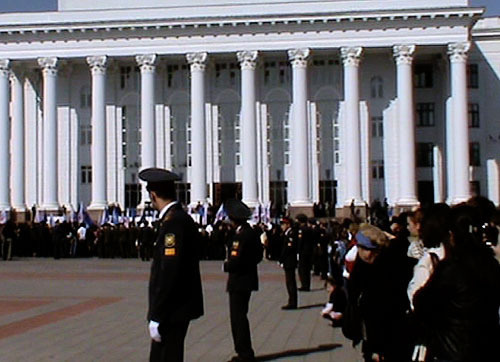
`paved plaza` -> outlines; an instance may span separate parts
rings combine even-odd
[[[0,361],[147,361],[150,341],[147,331],[145,318],[147,307],[147,286],[150,263],[127,259],[102,260],[96,259],[57,260],[56,259],[19,259],[9,262],[0,261]],[[252,295],[250,318],[254,348],[259,361],[285,360],[290,361],[361,361],[359,350],[354,350],[339,329],[332,329],[320,315],[320,311],[327,298],[323,285],[316,276],[313,281],[313,291],[299,294],[300,309],[293,311],[283,311],[279,308],[287,301],[283,272],[275,262],[264,261],[259,265],[260,281],[260,290]],[[204,291],[205,315],[191,324],[187,335],[185,361],[225,362],[234,354],[230,330],[227,295],[225,291],[226,274],[221,272],[221,261],[203,261],[201,265]]]

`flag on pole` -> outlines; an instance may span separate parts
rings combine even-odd
[[[224,209],[223,204],[221,204],[215,216],[215,222],[222,221],[226,219],[227,219],[227,214],[225,210]]]

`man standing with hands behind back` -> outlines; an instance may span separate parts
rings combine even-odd
[[[184,211],[181,204],[176,201],[175,182],[180,179],[176,174],[164,169],[154,168],[143,169],[139,174],[140,179],[147,182],[146,188],[149,193],[153,207],[159,211],[159,223],[153,248],[153,259],[149,284],[149,308],[147,317],[149,324],[149,330],[152,341],[150,356],[150,361],[183,362],[184,341],[190,321],[203,315],[203,301],[199,262],[200,236],[192,218]]]
[[[258,290],[258,277],[257,264],[263,259],[263,248],[259,236],[246,221],[252,214],[251,210],[242,202],[233,198],[224,202],[224,208],[230,220],[231,224],[235,230],[235,234],[229,247],[227,260],[224,263],[224,271],[229,273],[227,288],[229,295],[230,316],[231,328],[235,349],[237,355],[231,359],[231,362],[251,362],[255,361],[255,356],[251,341],[251,336],[249,323],[247,315],[248,314],[251,292]]]

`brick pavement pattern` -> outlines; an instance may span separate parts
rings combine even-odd
[[[150,342],[145,319],[147,308],[147,291],[150,263],[127,259],[66,259],[62,260],[29,258],[0,263],[0,361],[148,361]],[[264,261],[259,266],[260,290],[252,295],[249,314],[254,348],[259,361],[326,361],[353,362],[362,361],[359,348],[353,349],[340,330],[331,328],[320,315],[320,310],[328,297],[322,283],[317,277],[313,278],[313,291],[299,294],[299,310],[283,311],[279,308],[287,301],[283,272],[275,262]],[[221,271],[222,261],[203,261],[201,264],[206,315],[190,324],[186,342],[185,361],[222,362],[234,356],[228,312],[228,297],[225,291],[226,274]]]

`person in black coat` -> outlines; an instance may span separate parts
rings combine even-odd
[[[229,294],[229,300],[231,328],[236,354],[230,361],[255,361],[255,355],[252,346],[249,322],[247,316],[251,292],[258,290],[258,279],[257,264],[263,259],[263,248],[259,236],[250,226],[246,221],[252,214],[251,210],[243,203],[237,200],[231,199],[224,202],[224,208],[235,230],[228,252],[227,260],[224,263],[224,271],[229,273],[227,284],[227,290]]]
[[[312,230],[308,227],[307,222],[308,221],[307,216],[303,214],[299,214],[296,218],[298,223],[297,236],[298,243],[297,244],[299,257],[298,270],[301,287],[297,289],[300,291],[310,291],[311,281],[311,274],[313,258],[314,244]]]
[[[298,303],[296,278],[297,258],[297,241],[291,226],[291,220],[287,218],[282,218],[281,223],[281,228],[283,232],[282,237],[282,250],[279,262],[282,266],[285,272],[286,285],[288,296],[288,303],[281,308],[287,310],[296,309]]]
[[[147,318],[149,325],[149,330],[152,341],[150,356],[150,361],[183,361],[184,347],[184,341],[190,321],[203,315],[203,301],[198,252],[200,239],[198,231],[194,222],[175,199],[175,181],[179,179],[177,175],[164,169],[151,168],[140,171],[139,177],[143,180],[148,182],[147,189],[150,195],[153,207],[159,211],[159,224],[153,249],[153,259],[149,284],[149,307]]]

